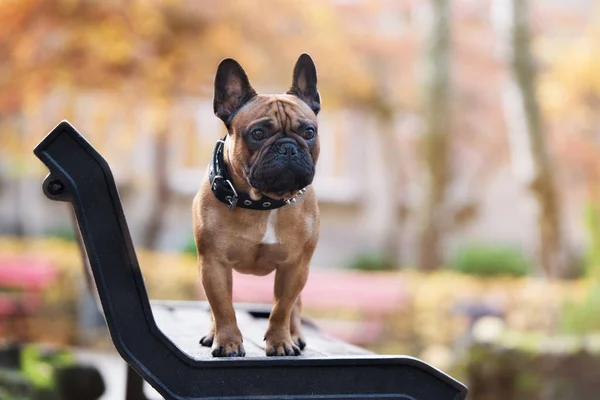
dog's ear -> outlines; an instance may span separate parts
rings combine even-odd
[[[317,87],[317,74],[315,65],[312,59],[308,54],[304,53],[298,59],[294,68],[293,75],[293,84],[286,94],[291,94],[296,96],[303,100],[317,115],[321,107],[320,96]]]
[[[215,115],[219,117],[225,124],[228,127],[236,112],[246,103],[256,95],[255,91],[251,86],[248,78],[245,72],[239,63],[229,58],[224,60],[219,64],[215,78],[214,89],[214,97],[213,106]]]

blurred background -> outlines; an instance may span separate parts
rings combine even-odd
[[[125,370],[112,349],[102,318],[87,287],[68,205],[47,200],[40,189],[47,169],[33,156],[32,149],[61,119],[68,119],[103,155],[112,166],[151,298],[202,300],[191,228],[191,203],[210,158],[215,141],[226,132],[212,111],[212,84],[218,62],[228,56],[240,61],[258,93],[282,93],[290,86],[293,64],[302,51],[310,53],[317,65],[323,107],[319,117],[321,154],[314,186],[320,199],[322,230],[305,296],[305,313],[329,334],[384,354],[407,354],[421,358],[470,385],[472,399],[596,399],[600,389],[600,51],[600,4],[593,0],[319,0],[290,1],[90,0],[3,0],[0,5],[0,336],[4,344],[0,362],[0,399],[48,398],[56,386],[55,368],[80,362],[91,363],[103,371],[107,387],[102,399],[121,399]],[[239,302],[271,302],[272,278],[234,277],[234,297]]]

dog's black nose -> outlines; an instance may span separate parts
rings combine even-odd
[[[298,148],[296,143],[292,141],[286,141],[282,143],[279,143],[277,149],[280,154],[290,156],[296,155],[298,152]]]

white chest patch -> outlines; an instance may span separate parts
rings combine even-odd
[[[275,225],[277,213],[277,210],[271,210],[267,220],[267,226],[263,237],[261,241],[262,244],[274,244],[278,243],[275,230]]]

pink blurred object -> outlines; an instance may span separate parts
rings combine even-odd
[[[58,275],[58,271],[51,262],[37,258],[13,256],[11,257],[4,257],[0,258],[0,287],[14,288],[29,291],[38,291],[42,290],[51,284]]]
[[[0,317],[5,316],[13,315],[19,312],[19,307],[18,303],[13,296],[8,294],[0,293]]]
[[[22,315],[30,314],[40,307],[41,303],[41,296],[37,293],[0,293],[0,317],[6,317],[19,314]]]
[[[331,336],[346,342],[358,345],[368,345],[376,342],[380,338],[384,331],[384,324],[382,320],[341,321],[343,320],[319,319],[314,321],[317,326],[324,332]]]
[[[58,271],[51,262],[37,258],[27,257],[12,256],[0,258],[0,290],[5,289],[10,289],[4,293],[0,293],[0,317],[7,319],[12,317],[28,315],[34,312],[40,307],[42,301],[41,292],[46,288],[51,285],[58,275]]]
[[[389,273],[371,273],[343,270],[312,270],[302,294],[303,308],[318,308],[356,310],[372,315],[385,315],[394,311],[403,301],[406,297],[406,292],[403,288],[403,282],[397,274]],[[271,303],[273,299],[274,274],[263,277],[234,273],[233,282],[233,299],[237,302],[256,302]]]

